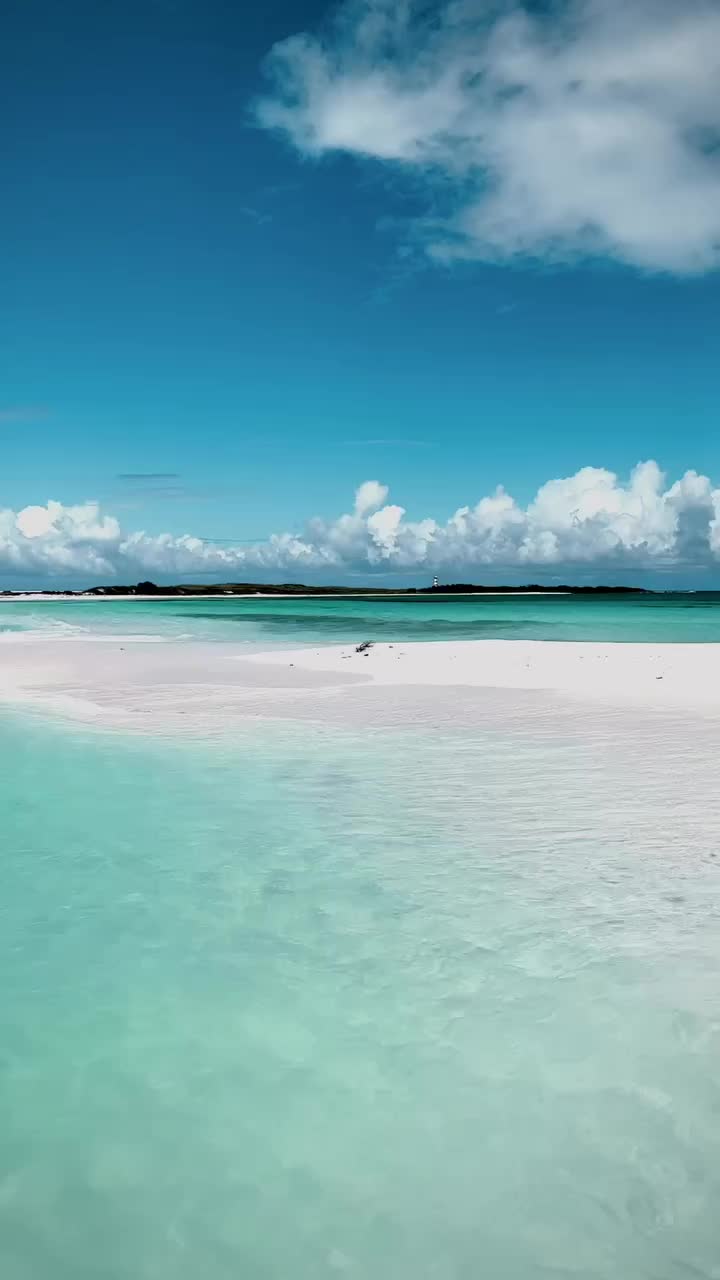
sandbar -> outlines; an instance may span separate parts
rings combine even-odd
[[[423,726],[451,731],[553,716],[567,725],[587,720],[588,710],[628,729],[637,719],[663,713],[720,723],[720,644],[643,644],[493,640],[379,643],[359,653],[354,644],[256,652],[231,644],[117,636],[51,638],[7,632],[0,643],[0,702],[115,728],[223,733],[241,721],[271,718],[341,725],[354,729]]]

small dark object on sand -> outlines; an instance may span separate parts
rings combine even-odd
[[[364,652],[373,646],[371,641],[365,641],[356,647],[356,652],[359,653]]]

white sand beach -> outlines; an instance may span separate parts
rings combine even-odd
[[[124,636],[53,638],[5,635],[0,646],[0,702],[43,709],[82,720],[148,730],[174,727],[189,731],[221,731],[241,719],[266,717],[374,727],[426,724],[469,729],[493,716],[562,712],[564,718],[578,716],[579,704],[622,712],[628,725],[637,714],[665,711],[705,718],[720,717],[720,644],[639,644],[488,640],[453,642],[377,644],[359,653],[354,645],[250,653],[236,646]]]
[[[542,690],[600,701],[628,700],[651,706],[667,703],[701,707],[720,706],[720,644],[641,644],[488,640],[452,642],[377,644],[359,653],[352,645],[258,655],[249,660],[264,665],[295,667],[300,671],[343,676],[360,672],[375,685],[444,687],[461,685],[476,688]]]

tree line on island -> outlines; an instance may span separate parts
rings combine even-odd
[[[496,585],[463,583],[435,584],[431,586],[394,588],[365,586],[323,586],[292,583],[273,584],[257,583],[185,584],[159,585],[151,581],[143,581],[130,585],[111,585],[91,587],[82,590],[44,589],[30,594],[50,597],[59,595],[72,597],[155,596],[171,597],[276,595],[339,596],[379,595],[400,597],[481,594],[561,594],[584,595],[611,594],[656,594],[644,588],[629,586],[555,584]],[[27,591],[3,590],[0,595],[7,597],[28,595]]]

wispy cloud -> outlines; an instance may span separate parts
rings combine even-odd
[[[264,543],[267,539],[261,536],[250,538],[227,538],[209,537],[202,535],[202,542],[217,546],[224,546],[229,547],[251,545],[258,545]]]
[[[137,472],[120,474],[116,477],[122,484],[117,491],[120,500],[115,503],[116,509],[126,511],[146,509],[150,502],[154,505],[171,503],[186,504],[207,502],[222,498],[240,498],[246,491],[246,487],[241,485],[227,485],[212,483],[205,485],[189,485],[182,483],[181,474],[172,472]]]
[[[358,438],[346,440],[340,442],[344,447],[417,448],[433,448],[433,442],[419,439],[395,438],[382,438],[362,439]]]
[[[272,221],[272,217],[270,214],[257,209],[251,206],[240,206],[239,211],[242,215],[255,223],[259,226],[264,225]]]
[[[390,171],[423,177],[428,194],[426,215],[415,226],[429,256],[445,263],[459,258],[498,261],[526,256],[564,262],[582,256],[603,256],[642,270],[690,274],[720,266],[720,171],[717,142],[720,132],[720,6],[712,0],[560,0],[553,4],[448,0],[430,6],[420,0],[348,0],[320,35],[300,34],[275,45],[267,64],[273,90],[257,106],[257,118],[264,127],[283,133],[303,154],[314,156],[344,152],[380,162]]]
[[[164,503],[176,503],[206,502],[221,498],[240,497],[246,490],[241,487],[234,488],[218,486],[198,487],[190,487],[181,485],[165,486],[154,486],[150,485],[133,490],[137,495],[136,501],[125,502],[125,510],[134,507],[147,506],[148,501]]]
[[[28,424],[37,422],[49,416],[49,411],[45,406],[37,405],[11,405],[0,408],[0,424]]]
[[[117,474],[117,479],[124,482],[142,484],[176,480],[180,478],[179,473],[171,472],[126,472]]]

